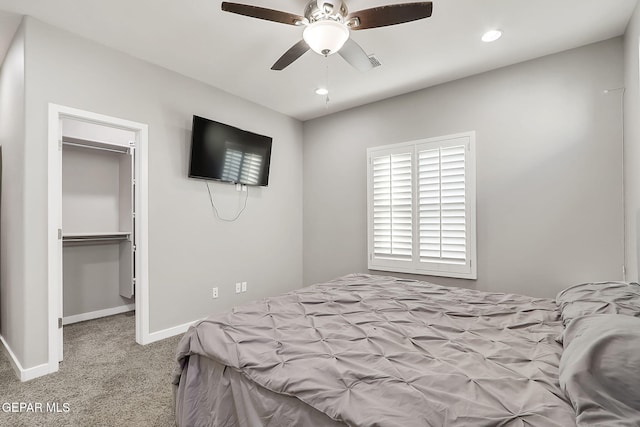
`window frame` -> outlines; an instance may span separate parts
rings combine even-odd
[[[476,140],[475,131],[454,134],[367,148],[367,232],[368,264],[369,270],[408,273],[412,274],[471,279],[477,279],[476,218]],[[418,164],[420,151],[446,147],[465,145],[465,216],[466,260],[465,264],[455,264],[444,262],[425,262],[420,260],[419,204]],[[373,158],[402,153],[411,153],[412,173],[411,179],[412,191],[412,255],[410,260],[391,259],[375,256],[374,246],[373,207]]]

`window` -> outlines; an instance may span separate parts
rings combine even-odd
[[[476,279],[475,214],[475,132],[461,134],[372,148],[368,148],[368,227],[369,269],[472,279]]]

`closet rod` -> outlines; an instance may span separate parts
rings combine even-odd
[[[69,242],[92,241],[109,241],[126,240],[130,237],[128,236],[106,236],[102,237],[98,237],[76,238],[69,238],[65,237],[63,238],[63,242]]]
[[[79,238],[67,237],[63,238],[63,245],[79,245],[106,244],[119,242],[126,241],[130,241],[130,236],[105,236],[103,237],[95,237]]]
[[[77,241],[100,240],[118,240],[127,239],[131,237],[132,232],[99,232],[95,233],[71,233],[63,235],[63,241]]]
[[[86,148],[95,149],[105,151],[113,152],[121,154],[125,154],[129,148],[124,146],[122,150],[103,147],[90,145],[86,145],[81,143],[77,143],[65,141],[63,139],[63,145],[76,146],[74,147]]]

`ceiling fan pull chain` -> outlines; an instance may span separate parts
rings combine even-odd
[[[328,56],[325,55],[326,71],[326,87],[327,91],[325,99],[325,109],[328,109],[329,103],[329,91],[330,93],[329,86],[329,61]]]

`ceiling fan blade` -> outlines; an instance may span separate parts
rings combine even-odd
[[[432,2],[428,2],[408,3],[383,6],[358,11],[348,14],[345,21],[351,30],[359,30],[394,25],[430,17],[432,13]]]
[[[222,2],[221,7],[222,10],[228,12],[265,20],[292,25],[299,25],[308,21],[304,17],[286,12],[254,6],[242,4],[226,2]]]
[[[359,44],[353,40],[354,39],[349,38],[338,52],[348,63],[358,70],[362,72],[368,71],[373,68],[368,56]]]
[[[301,40],[293,46],[282,55],[274,64],[271,68],[271,70],[281,71],[295,61],[310,49],[309,45],[303,40]]]

